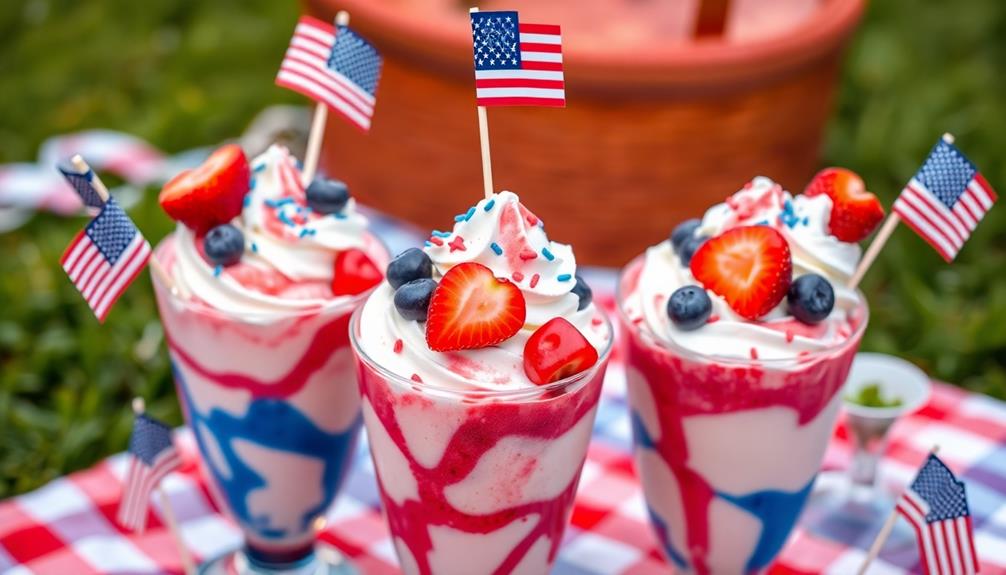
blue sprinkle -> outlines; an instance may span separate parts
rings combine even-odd
[[[299,237],[302,238],[307,237],[305,236],[311,235],[312,232],[313,231],[307,228],[304,228],[300,230]]]
[[[809,224],[809,217],[805,216],[803,219],[803,224],[804,226],[808,226]]]
[[[277,200],[267,199],[264,203],[268,206],[274,208],[278,208],[288,204],[294,203],[293,198],[282,198],[284,199]]]
[[[457,222],[465,221],[466,217],[467,214],[459,214],[454,217],[454,221]]]
[[[542,254],[548,261],[552,261],[556,258],[555,257],[547,248],[543,248],[542,250]]]
[[[344,213],[340,212],[333,214],[336,219],[343,220],[347,219],[347,217]]]
[[[464,219],[464,221],[469,221],[474,214],[476,210],[475,206],[473,206],[469,208],[469,209],[466,213]]]
[[[256,243],[252,242],[254,243],[251,243],[251,250],[253,253],[257,253],[258,252],[258,248]]]
[[[219,277],[221,275],[223,268],[221,265],[217,265],[214,269],[214,273],[213,271],[215,277]]]
[[[447,238],[451,237],[452,233],[450,232],[445,232],[437,230],[433,230],[432,233],[433,236],[441,238]]]
[[[562,274],[557,276],[557,280],[562,282],[569,281],[573,278],[570,274]]]
[[[250,179],[249,184],[249,190],[253,190],[255,189],[257,180],[254,177]]]
[[[281,222],[290,227],[294,227],[296,225],[289,218],[285,212],[281,211],[277,213],[277,217]]]
[[[266,167],[266,165],[263,161],[263,163],[259,163],[252,167],[254,172],[259,172],[263,171]]]
[[[246,195],[243,200],[243,204],[245,208],[246,207],[250,206],[251,202],[251,197],[250,195]]]
[[[767,226],[769,225],[769,221],[767,219],[763,219],[755,224],[756,225]]]
[[[485,205],[483,209],[487,212],[491,210],[494,207],[495,203],[495,199],[490,199]]]
[[[502,255],[503,251],[502,249],[497,243],[493,242],[492,244],[491,242],[491,248],[496,254],[497,255]]]
[[[425,246],[426,247],[430,247],[434,245],[431,242],[427,241],[424,242]]]

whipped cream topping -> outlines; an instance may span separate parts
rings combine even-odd
[[[174,280],[207,305],[227,313],[242,314],[272,314],[322,307],[347,298],[333,295],[330,287],[333,281],[335,257],[339,251],[355,248],[371,253],[379,248],[375,239],[367,233],[367,219],[358,213],[353,198],[339,213],[326,215],[315,212],[308,206],[296,161],[284,147],[274,145],[251,162],[252,177],[242,213],[230,223],[243,231],[246,247],[240,263],[223,269],[215,266],[202,255],[202,238],[180,223],[174,234],[175,262],[171,269]]]
[[[861,303],[860,294],[846,286],[861,256],[859,244],[842,242],[827,232],[833,202],[825,195],[810,197],[803,195],[792,196],[769,178],[757,177],[724,202],[707,210],[695,235],[714,237],[735,226],[768,225],[779,231],[788,242],[792,255],[794,279],[810,272],[826,277],[834,289],[836,301],[831,315],[821,323],[814,325],[803,324],[787,313],[785,299],[767,315],[756,321],[747,320],[734,312],[723,298],[707,290],[712,302],[712,321],[693,331],[679,330],[670,320],[666,311],[667,302],[673,292],[685,285],[701,285],[681,262],[668,240],[647,249],[637,287],[625,300],[625,309],[630,318],[640,321],[658,338],[704,354],[740,358],[778,359],[795,358],[802,353],[829,348],[848,338],[861,318],[852,316]]]
[[[452,266],[465,262],[478,262],[490,268],[497,277],[507,279],[519,287],[525,299],[527,312],[525,325],[515,336],[495,346],[452,352],[430,351],[425,338],[425,323],[406,320],[395,309],[393,301],[394,290],[385,281],[368,300],[363,311],[361,343],[368,355],[382,366],[406,378],[416,375],[426,384],[457,389],[517,389],[535,387],[523,372],[523,351],[525,343],[538,327],[555,317],[563,317],[572,323],[600,353],[608,344],[611,334],[606,321],[593,303],[578,312],[579,298],[572,290],[576,283],[576,261],[570,246],[550,241],[544,230],[544,224],[520,202],[515,193],[504,191],[482,200],[456,218],[452,232],[433,231],[424,249],[434,263],[434,279],[439,280]]]

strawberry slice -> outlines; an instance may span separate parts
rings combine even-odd
[[[692,275],[707,289],[721,296],[734,311],[744,318],[755,320],[768,313],[785,297],[792,280],[792,261],[788,243],[780,233],[771,227],[758,225],[733,228],[705,242],[694,255],[690,264]]]
[[[249,165],[244,153],[238,145],[228,144],[218,149],[199,167],[181,172],[164,185],[159,195],[160,205],[171,218],[202,234],[217,225],[227,223],[240,214],[243,206],[243,199],[249,188]]]
[[[845,168],[830,167],[818,172],[805,189],[804,194],[808,196],[827,195],[833,203],[829,225],[829,232],[840,240],[846,242],[857,242],[867,237],[874,230],[884,217],[884,208],[877,197],[866,190],[864,182],[859,175]]]
[[[430,349],[437,351],[449,351],[487,347],[501,342],[515,335],[523,326],[526,316],[525,300],[519,288],[505,279],[496,278],[490,268],[476,262],[465,262],[452,267],[443,277],[432,295],[428,313],[426,337]]]
[[[596,350],[574,325],[562,317],[557,317],[547,322],[535,331],[525,344],[523,360],[524,371],[530,380],[537,385],[549,384],[587,370],[597,362],[598,354]]]
[[[350,249],[339,252],[335,258],[334,273],[332,285],[332,292],[336,295],[355,295],[371,289],[383,280],[383,274],[366,253],[358,249]]]

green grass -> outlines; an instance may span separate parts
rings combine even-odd
[[[54,134],[99,127],[132,132],[171,152],[212,144],[238,135],[258,110],[279,102],[304,103],[300,97],[271,84],[299,7],[295,2],[162,0],[85,2],[30,0],[0,3],[0,162],[32,160],[41,141]],[[100,327],[57,265],[59,254],[84,221],[41,215],[21,230],[0,236],[0,480],[0,497],[26,491],[123,448],[129,433],[128,398],[146,396],[151,412],[175,424],[181,422],[149,282],[144,274]],[[868,16],[848,55],[838,109],[829,131],[824,162],[856,169],[888,205],[942,131],[949,130],[994,185],[1006,194],[1006,108],[1001,97],[1006,91],[1006,4],[996,0],[936,4],[919,0],[871,1]],[[874,315],[863,348],[905,355],[937,377],[1001,398],[1006,394],[1006,207],[994,208],[952,267],[907,229],[899,229],[864,283]],[[131,211],[148,238],[158,239],[169,231],[170,224],[151,198]]]

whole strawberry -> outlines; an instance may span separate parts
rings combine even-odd
[[[159,204],[173,220],[178,221],[195,231],[197,235],[202,235],[215,226],[228,223],[242,212],[244,195],[248,192],[250,171],[246,156],[240,147],[234,144],[228,144],[218,149],[199,167],[181,172],[164,185],[159,195]]]

